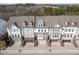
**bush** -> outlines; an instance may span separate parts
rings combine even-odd
[[[1,50],[5,50],[7,47],[6,42],[4,41],[0,41],[0,48]]]

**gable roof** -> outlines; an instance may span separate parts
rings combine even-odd
[[[56,23],[54,26],[55,27],[62,27],[60,25]]]
[[[24,22],[25,22],[25,21],[29,23],[29,22],[33,21],[34,23],[34,16],[13,16],[11,17],[10,17],[7,25],[8,27],[14,23],[15,21],[17,23],[18,27],[22,27]]]
[[[34,23],[36,18],[37,20],[38,17],[38,20],[43,19],[45,22],[45,27],[54,27],[55,22],[56,23],[60,25],[61,26],[66,26],[66,22],[69,21],[70,23],[69,27],[70,26],[73,26],[71,25],[73,22],[77,22],[76,26],[79,26],[79,16],[36,16],[37,17],[35,18],[35,16],[14,16],[12,18],[11,16],[8,22],[8,25],[9,27],[12,23],[16,22],[20,28],[21,26],[22,28],[22,23],[25,21],[27,21],[29,24],[32,20]],[[42,21],[38,22],[41,23],[41,22]]]

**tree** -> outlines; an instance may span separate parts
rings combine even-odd
[[[0,49],[5,49],[7,46],[5,41],[0,41]]]

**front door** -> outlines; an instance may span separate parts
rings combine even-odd
[[[43,39],[43,34],[38,34],[38,39]]]

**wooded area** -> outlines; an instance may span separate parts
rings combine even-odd
[[[0,18],[3,17],[3,18],[9,20],[7,19],[11,16],[42,16],[55,15],[79,15],[79,5],[47,5],[41,4],[43,5],[39,4],[19,4],[15,5],[0,5]]]

